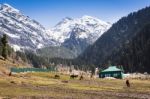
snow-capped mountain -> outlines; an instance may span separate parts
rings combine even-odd
[[[69,56],[74,56],[76,57],[84,51],[88,46],[92,44],[106,31],[111,27],[111,24],[103,21],[97,18],[89,16],[82,16],[84,17],[74,19],[66,17],[54,27],[53,28],[48,30],[48,34],[53,40],[58,41],[61,47],[64,47],[70,50],[73,54]],[[66,54],[67,56],[67,52],[66,50]],[[63,56],[63,58],[67,58],[65,57]],[[51,49],[50,51],[52,52]]]
[[[23,15],[20,11],[14,8],[7,4],[4,4],[0,5],[0,35],[4,34],[4,33],[8,35],[10,45],[16,50],[27,49],[34,49],[41,48],[45,46],[51,45],[55,45],[57,43],[54,41],[49,39],[49,37],[46,32],[46,30],[41,24],[36,21],[31,19],[27,16]]]
[[[90,42],[89,43],[91,44],[97,40],[102,34],[110,28],[111,24],[103,21],[95,17],[93,17],[85,15],[86,16],[84,16],[80,18],[73,19],[68,17],[65,18],[54,27],[53,28],[48,30],[49,34],[52,38],[60,43],[64,43],[66,39],[69,39],[72,34],[70,34],[75,32],[72,32],[77,30],[75,29],[80,29],[84,31],[80,32],[79,31],[77,35],[76,33],[76,38],[85,39],[89,39]]]
[[[55,48],[60,47],[60,49],[64,48],[64,52],[63,50],[62,53],[66,52],[66,54],[69,49],[69,53],[67,57],[72,53],[74,54],[71,56],[76,56],[83,52],[85,48],[89,45],[94,43],[102,34],[110,28],[111,24],[100,20],[97,18],[89,16],[82,16],[84,17],[74,19],[70,18],[65,18],[52,28],[48,30],[45,29],[41,24],[27,16],[23,15],[20,11],[14,8],[7,4],[3,4],[1,5],[0,6],[0,36],[4,35],[2,34],[7,34],[8,36],[10,45],[16,50],[20,50],[29,49],[36,50],[42,48],[51,48],[55,45]],[[61,55],[56,55],[59,56],[63,56]],[[53,52],[48,52],[51,53]]]

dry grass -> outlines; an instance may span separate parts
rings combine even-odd
[[[27,67],[30,67],[29,63],[28,65],[25,63],[17,61],[14,63],[13,64],[13,59],[10,58],[6,60],[5,61],[1,59],[0,60],[0,76],[8,75],[10,72],[10,68],[15,67],[19,67],[20,68],[25,67],[29,66]]]
[[[60,79],[54,79],[54,75],[57,74],[52,72],[53,73],[28,73],[16,74],[10,77],[6,76],[4,77],[0,77],[0,96],[2,97],[21,98],[19,99],[26,98],[44,98],[46,99],[51,98],[55,98],[57,99],[62,98],[73,99],[71,98],[80,99],[117,99],[124,98],[122,99],[137,98],[141,98],[145,97],[146,98],[150,97],[150,81],[144,80],[145,81],[137,80],[131,80],[131,88],[127,88],[125,85],[125,80],[114,80],[94,79],[83,79],[85,80],[71,79],[68,75],[64,75],[58,74],[60,75]]]

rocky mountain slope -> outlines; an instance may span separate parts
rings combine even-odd
[[[0,35],[4,34],[4,33],[8,35],[10,44],[15,50],[28,49],[35,49],[44,47],[45,46],[54,45],[58,42],[56,42],[50,39],[48,35],[44,32],[46,32],[46,30],[41,24],[34,20],[33,20],[27,16],[23,15],[20,11],[14,8],[7,4],[4,4],[0,5]]]

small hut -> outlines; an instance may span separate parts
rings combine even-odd
[[[117,79],[122,79],[123,77],[123,70],[120,69],[115,66],[109,66],[108,68],[100,72],[99,75],[100,78],[110,77],[119,78]]]

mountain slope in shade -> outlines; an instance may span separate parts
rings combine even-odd
[[[37,50],[37,53],[41,56],[43,56],[51,58],[55,58],[70,59],[74,59],[72,58],[76,57],[76,53],[75,53],[71,50],[68,49],[68,48],[61,46],[52,46],[43,48]]]
[[[121,18],[117,23],[113,24],[111,28],[98,39],[93,45],[88,47],[83,54],[78,57],[76,61],[77,64],[84,64],[88,65],[95,64],[96,66],[100,66],[100,67],[105,65],[108,64],[109,59],[112,59],[109,57],[113,57],[111,56],[115,51],[115,53],[120,51],[120,49],[124,48],[124,44],[127,43],[134,38],[137,34],[145,25],[150,23],[150,7],[147,7],[143,9],[133,13],[131,13],[126,17]],[[81,60],[83,61],[80,61]]]
[[[128,41],[128,42],[123,45],[124,47],[119,50],[119,52],[113,52],[113,54],[107,58],[105,62],[107,62],[107,60],[111,60],[112,64],[116,64],[116,63],[120,65],[120,64],[124,66],[124,70],[130,72],[142,72],[142,73],[146,72],[150,73],[150,60],[149,62],[150,56],[150,24],[148,24],[141,29],[133,39]]]
[[[4,33],[8,35],[9,40],[10,44],[15,50],[28,49],[34,49],[41,48],[45,46],[51,45],[55,45],[57,43],[54,41],[49,39],[49,37],[46,32],[46,30],[41,24],[36,21],[31,19],[27,16],[24,15],[20,13],[20,11],[14,8],[7,4],[4,4],[0,5],[0,35],[4,34]]]

